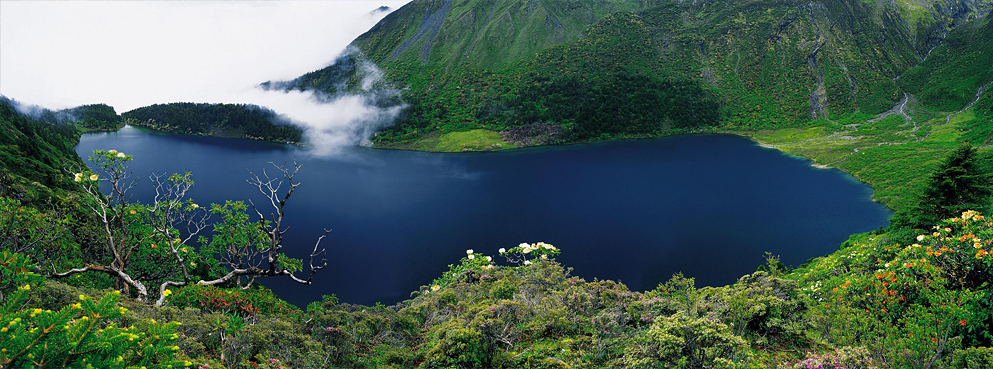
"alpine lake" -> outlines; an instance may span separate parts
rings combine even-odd
[[[763,264],[766,252],[779,256],[790,267],[835,251],[849,235],[886,226],[892,211],[871,200],[872,189],[840,170],[814,168],[809,161],[762,147],[748,139],[726,135],[689,135],[655,139],[518,149],[498,152],[445,154],[350,147],[332,158],[314,157],[301,148],[248,140],[151,133],[128,126],[118,132],[85,134],[75,150],[86,160],[95,149],[115,149],[134,156],[129,168],[139,183],[133,192],[135,201],[150,202],[154,193],[147,175],[191,171],[196,184],[189,194],[200,206],[232,200],[262,200],[259,190],[246,182],[252,173],[273,172],[270,162],[303,165],[295,180],[301,183],[286,205],[285,253],[304,260],[325,228],[333,230],[322,244],[327,248],[328,267],[316,274],[313,285],[302,285],[284,277],[259,280],[283,298],[299,307],[333,293],[343,302],[361,304],[400,302],[447,270],[473,249],[477,256],[492,256],[498,265],[509,265],[496,250],[542,241],[562,249],[557,261],[574,269],[572,274],[591,280],[595,278],[619,280],[633,290],[652,289],[678,272],[696,279],[697,286],[729,284]]]

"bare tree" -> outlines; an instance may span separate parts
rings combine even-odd
[[[300,183],[293,181],[301,166],[294,163],[291,170],[271,163],[281,175],[272,178],[266,170],[259,176],[253,173],[248,182],[257,187],[272,207],[268,220],[260,208],[250,201],[257,220],[250,220],[243,203],[230,201],[224,205],[213,205],[209,210],[200,206],[186,196],[193,184],[190,172],[168,176],[153,174],[150,178],[155,190],[155,196],[151,204],[132,203],[129,191],[136,185],[125,165],[132,157],[116,151],[97,150],[90,159],[96,166],[96,173],[83,170],[72,174],[86,195],[84,203],[101,225],[105,238],[98,247],[92,261],[83,266],[61,272],[53,270],[53,277],[63,277],[86,272],[99,272],[114,276],[120,282],[119,287],[126,292],[133,290],[139,300],[147,301],[149,293],[147,283],[158,283],[158,306],[164,302],[167,288],[196,284],[208,285],[233,284],[248,289],[257,278],[286,276],[299,283],[311,284],[315,274],[326,266],[326,250],[319,246],[330,230],[319,237],[309,255],[309,275],[301,278],[295,274],[302,271],[302,260],[290,258],[283,253],[283,236],[288,228],[283,223],[285,204]],[[221,277],[207,278],[190,270],[196,265],[192,259],[214,261],[227,270]],[[213,227],[215,235],[209,244],[201,245],[199,254],[190,246],[207,227]],[[222,215],[220,222],[210,223],[212,214]],[[99,187],[104,182],[109,193],[104,194]]]
[[[302,271],[302,261],[288,257],[282,251],[284,247],[283,236],[289,228],[283,225],[286,203],[300,183],[293,181],[301,166],[294,161],[292,169],[269,162],[279,174],[273,177],[264,169],[261,176],[254,173],[247,183],[257,187],[271,207],[271,212],[267,218],[260,207],[250,200],[251,207],[259,219],[254,222],[246,222],[244,217],[237,217],[228,212],[222,226],[224,231],[243,234],[248,237],[215,237],[210,248],[217,253],[221,264],[229,271],[221,277],[210,280],[199,280],[197,284],[212,285],[233,283],[244,289],[249,288],[257,278],[285,276],[299,283],[309,285],[318,271],[327,266],[326,249],[320,246],[331,230],[325,229],[324,234],[318,237],[310,253],[308,262],[309,274],[304,278],[299,277],[294,273]],[[222,207],[215,207],[215,212],[224,214],[226,210],[242,210],[238,203],[230,203]],[[161,305],[164,300],[165,287],[183,285],[178,282],[165,282],[160,287],[160,296],[157,305]]]

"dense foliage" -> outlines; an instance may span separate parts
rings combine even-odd
[[[277,142],[295,143],[300,141],[302,132],[299,128],[287,124],[284,119],[271,110],[259,106],[242,104],[173,103],[168,104],[156,104],[135,109],[121,114],[125,119],[130,119],[135,126],[144,127],[166,132],[194,135],[210,135],[214,136],[248,138]]]
[[[51,197],[53,193],[69,189],[72,185],[71,179],[65,175],[66,165],[81,163],[73,148],[78,141],[80,132],[75,126],[68,124],[38,122],[19,114],[10,101],[0,98],[0,165],[0,195],[12,196],[15,192],[32,199]]]
[[[123,120],[116,112],[114,108],[105,104],[90,104],[76,107],[68,110],[76,117],[76,122],[84,128],[90,131],[113,131],[119,129],[123,124]]]

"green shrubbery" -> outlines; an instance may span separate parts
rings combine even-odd
[[[56,311],[25,306],[31,293],[33,284],[37,287],[45,278],[31,272],[33,268],[24,256],[4,251],[0,256],[0,268],[7,286],[0,291],[0,363],[3,367],[102,368],[167,368],[187,366],[190,362],[174,358],[180,348],[172,344],[179,336],[175,333],[179,322],[160,324],[154,321],[146,322],[140,326],[122,327],[115,323],[128,310],[118,305],[122,295],[116,291],[104,294],[98,301],[81,293],[76,304],[62,306]]]
[[[267,288],[261,287],[242,290],[242,289],[221,288],[216,286],[198,285],[190,285],[181,287],[169,295],[166,300],[169,304],[182,308],[197,308],[207,312],[215,312],[239,316],[250,316],[258,314],[271,315],[292,315],[299,312],[297,308],[282,300]]]

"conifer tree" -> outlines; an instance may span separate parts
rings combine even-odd
[[[917,202],[906,211],[899,213],[894,219],[894,224],[901,227],[922,229],[934,224],[938,224],[941,220],[954,217],[968,210],[974,210],[986,212],[990,208],[993,192],[993,178],[989,173],[985,172],[977,162],[977,151],[970,144],[964,143],[949,155],[938,169],[932,173],[923,192]]]

